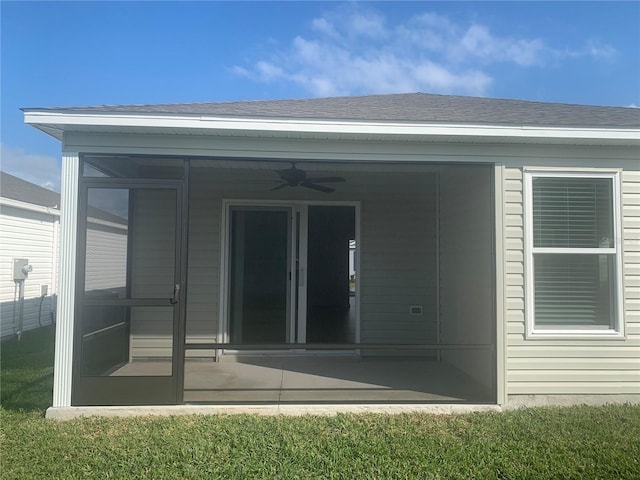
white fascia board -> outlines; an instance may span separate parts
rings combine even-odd
[[[0,206],[12,207],[18,209],[50,215],[58,217],[60,216],[60,211],[59,209],[43,206],[20,201],[4,197],[0,197]]]
[[[27,111],[25,115],[25,123],[50,127],[61,126],[66,130],[73,131],[74,126],[93,127],[197,129],[212,133],[230,131],[257,132],[312,134],[346,134],[384,137],[388,135],[425,136],[494,137],[506,137],[525,139],[595,139],[629,141],[640,143],[640,129],[568,127],[550,127],[459,124],[439,124],[396,122],[326,121],[299,119],[237,118],[200,116],[71,113],[44,111]]]

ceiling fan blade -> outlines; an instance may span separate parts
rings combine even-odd
[[[343,182],[347,181],[342,177],[317,177],[319,178],[313,177],[315,178],[307,178],[306,180],[310,182],[332,183]]]
[[[274,191],[279,190],[289,185],[285,182],[269,190]]]
[[[304,182],[300,183],[300,187],[301,186],[315,190],[325,193],[329,193],[335,191],[335,189],[321,185],[313,183],[307,182]]]

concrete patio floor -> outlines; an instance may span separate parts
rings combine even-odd
[[[187,360],[185,367],[184,403],[229,404],[325,404],[344,403],[348,404],[455,403],[490,403],[492,400],[475,380],[448,364],[429,359],[408,357],[310,356],[298,355],[276,356],[241,356],[225,355],[217,362],[198,360]]]

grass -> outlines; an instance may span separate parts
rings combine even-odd
[[[53,375],[54,330],[51,326],[24,333],[21,341],[12,340],[3,342],[0,348],[0,403],[3,410],[15,412],[42,412],[51,405],[52,397]]]
[[[448,479],[537,479],[541,478],[640,479],[640,407],[625,405],[614,406],[530,409],[494,414],[439,416],[420,414],[392,415],[341,415],[330,417],[187,416],[183,417],[118,419],[91,418],[62,422],[44,421],[44,410],[51,401],[52,332],[44,331],[24,336],[22,343],[12,342],[2,344],[1,479],[198,479],[295,478]]]

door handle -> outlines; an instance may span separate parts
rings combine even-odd
[[[173,295],[173,297],[169,299],[170,303],[173,305],[177,304],[179,301],[180,284],[175,284]]]

